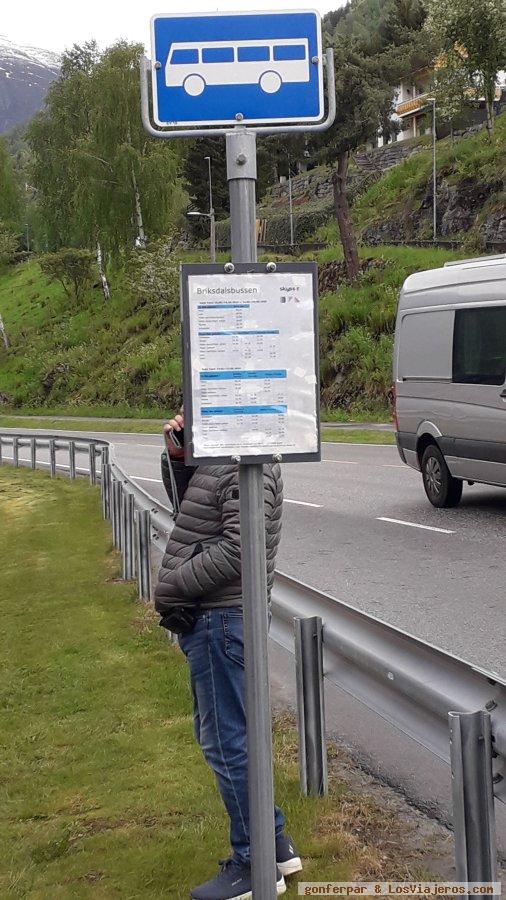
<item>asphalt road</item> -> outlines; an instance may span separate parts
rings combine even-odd
[[[286,465],[284,471],[286,503],[278,569],[487,669],[506,677],[506,583],[505,536],[506,490],[481,486],[465,487],[462,504],[456,510],[433,510],[424,495],[419,474],[402,465],[394,447],[373,445],[325,444],[323,462]],[[154,435],[96,434],[115,443],[118,460],[133,479],[162,501],[166,499],[158,468],[162,442]],[[24,448],[19,458],[28,456]]]

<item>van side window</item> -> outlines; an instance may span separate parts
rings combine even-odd
[[[470,384],[503,385],[506,378],[506,306],[497,307],[462,309],[456,311],[453,346],[453,382]]]

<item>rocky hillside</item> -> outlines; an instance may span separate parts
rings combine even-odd
[[[494,142],[490,143],[483,129],[459,133],[453,143],[449,137],[437,142],[437,179],[438,237],[443,240],[462,241],[482,249],[501,250],[506,246],[506,173],[504,147],[506,143],[506,111],[497,117]],[[407,141],[356,155],[350,168],[348,189],[357,230],[364,244],[393,243],[430,240],[432,236],[432,154],[430,138],[425,137],[416,141]],[[337,240],[334,218],[330,167],[322,166],[293,178],[292,187],[296,244],[315,240]],[[287,183],[272,187],[256,213],[262,222],[262,241],[267,244],[288,244],[290,239]],[[228,221],[218,222],[219,243],[226,244],[228,237]]]
[[[49,85],[57,76],[59,69],[59,56],[55,53],[25,45],[15,44],[0,34],[0,133],[5,133],[16,125],[26,121],[41,108]]]

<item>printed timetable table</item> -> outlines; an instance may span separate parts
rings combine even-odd
[[[263,272],[241,274],[192,274],[188,276],[187,297],[187,330],[190,345],[193,458],[262,455],[306,453],[317,453],[319,448],[317,418],[317,365],[315,353],[315,324],[314,278],[312,272]]]

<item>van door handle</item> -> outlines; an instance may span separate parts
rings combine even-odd
[[[505,389],[500,393],[500,397],[504,399],[506,399],[506,389]]]

